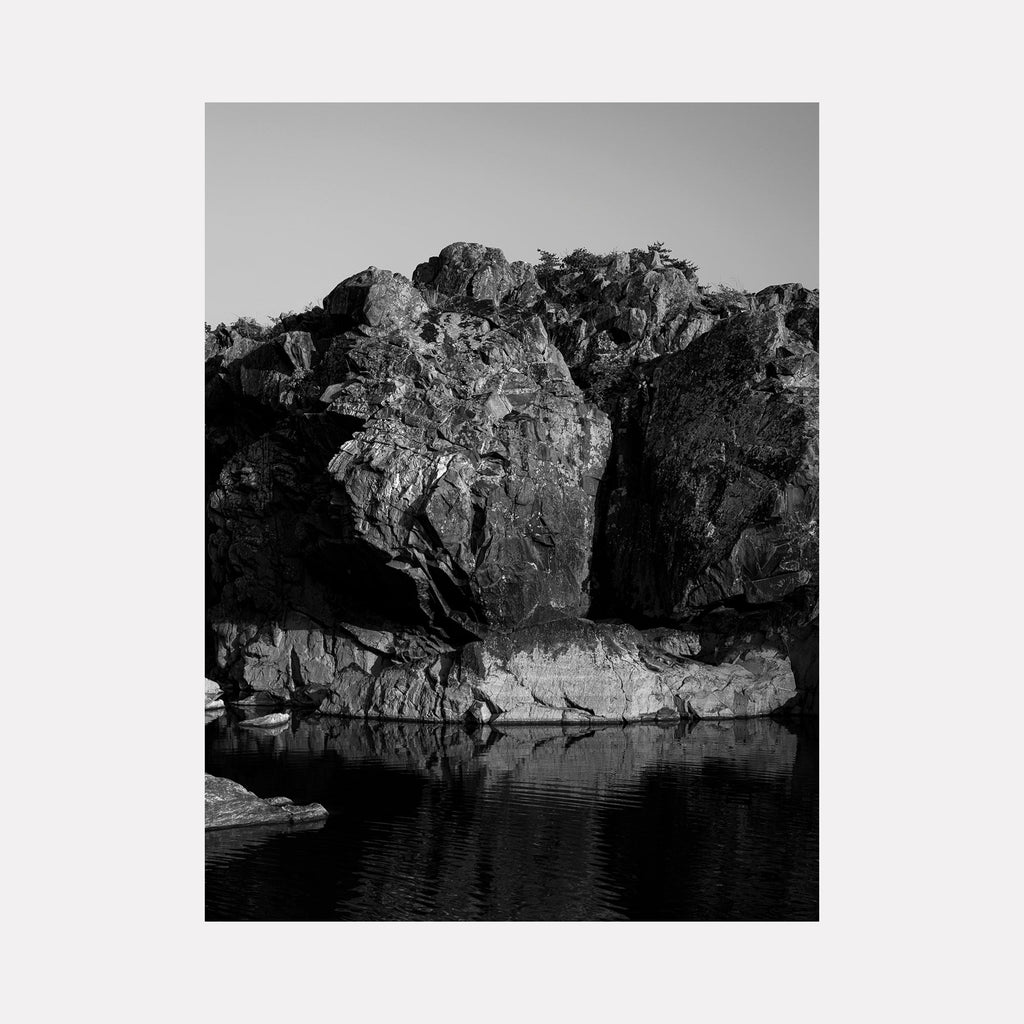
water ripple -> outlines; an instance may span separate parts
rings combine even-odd
[[[207,724],[207,771],[235,779],[263,796],[286,795],[299,803],[318,801],[332,813],[328,821],[310,829],[232,830],[206,834],[207,919],[492,920],[816,919],[818,912],[818,738],[766,721],[578,729],[519,727],[470,733],[459,727],[298,717],[284,733],[269,738],[238,728],[230,713]]]

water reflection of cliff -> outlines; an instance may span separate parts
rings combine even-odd
[[[578,729],[519,727],[470,733],[461,728],[310,717],[271,737],[235,728],[227,716],[208,725],[208,770],[235,778],[261,795],[283,793],[300,802],[321,801],[333,813],[325,828],[312,834],[274,836],[234,853],[208,851],[208,896],[215,916],[467,919],[531,919],[817,917],[817,742],[768,720]]]

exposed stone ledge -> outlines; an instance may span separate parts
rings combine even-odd
[[[266,824],[290,824],[322,820],[327,817],[327,810],[321,805],[316,803],[303,806],[294,805],[288,797],[260,798],[239,784],[230,780],[206,774],[205,779],[205,826],[206,830]]]

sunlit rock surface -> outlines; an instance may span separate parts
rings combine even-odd
[[[223,708],[225,705],[221,698],[223,694],[223,690],[217,683],[207,679],[205,682],[205,711],[214,711]]]
[[[343,281],[324,299],[323,308],[326,313],[348,318],[358,325],[366,325],[372,328],[398,328],[416,321],[427,309],[426,303],[407,278],[387,270],[372,267]]]
[[[798,695],[787,655],[770,642],[749,641],[719,653],[718,665],[699,661],[700,641],[695,634],[664,628],[642,631],[626,624],[604,624],[571,618],[489,638],[451,652],[416,661],[397,661],[384,651],[368,648],[352,637],[335,640],[328,655],[321,638],[316,641],[315,678],[307,673],[307,687],[293,698],[316,707],[322,713],[356,717],[443,721],[473,720],[484,723],[673,720],[681,718],[724,718],[766,715],[783,708]],[[267,665],[278,665],[283,677],[297,650],[314,648],[306,631],[286,635],[279,646],[268,649],[266,663],[256,666],[251,677],[255,680],[271,672]]]
[[[467,646],[461,657],[460,678],[487,706],[494,722],[586,722],[592,720],[637,721],[655,719],[752,717],[777,711],[796,695],[795,681],[786,655],[769,645],[733,650],[721,664],[710,665],[678,653],[683,644],[668,630],[658,630],[650,637],[630,626],[597,624],[582,620],[549,624]]]
[[[817,292],[785,284],[752,295],[713,293],[686,270],[620,252],[604,266],[543,276],[482,244],[452,243],[408,277],[372,267],[341,282],[317,308],[285,318],[271,337],[237,324],[207,332],[208,671],[234,701],[254,708],[288,704],[359,717],[542,721],[739,716],[816,711],[817,489]],[[651,624],[659,623],[667,649],[654,642]]]
[[[444,305],[446,298],[467,297],[479,300],[489,300],[496,305],[507,302],[527,307],[544,295],[532,267],[524,262],[508,262],[501,250],[474,243],[456,242],[446,247],[436,256],[418,266],[413,273],[413,281],[433,305]]]
[[[205,774],[205,826],[207,830],[266,824],[288,824],[321,820],[327,817],[327,811],[319,804],[296,806],[287,797],[260,798],[239,784],[230,780]]]
[[[259,716],[243,720],[240,724],[245,727],[252,728],[273,728],[285,725],[290,721],[290,717],[288,713],[273,713],[267,715]]]

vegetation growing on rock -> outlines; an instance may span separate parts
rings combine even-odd
[[[530,720],[593,715],[595,702],[615,716],[651,714],[665,680],[706,678],[687,664],[718,665],[737,644],[762,645],[724,703],[680,697],[684,706],[726,716],[809,706],[817,676],[788,681],[771,649],[784,661],[792,638],[801,645],[801,664],[817,665],[807,646],[817,602],[817,293],[792,284],[751,293],[699,284],[696,266],[661,244],[601,256],[580,248],[562,257],[540,250],[537,265],[507,261],[500,250],[460,241],[418,266],[411,279],[374,267],[346,279],[318,306],[276,318],[268,328],[245,319],[207,331],[208,586],[211,675],[230,692],[314,705],[328,713],[445,719],[510,713],[493,695],[515,692],[517,713]],[[674,667],[645,672],[631,703],[593,694],[650,655],[615,654],[606,680],[564,680],[557,670],[531,691],[540,625],[546,651],[612,643],[615,633],[579,631],[583,616],[666,629]],[[467,661],[475,644],[502,651],[489,679]],[[497,679],[506,670],[526,689],[502,690]]]

